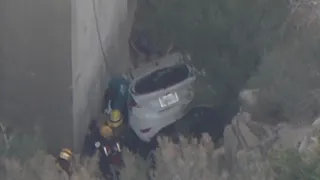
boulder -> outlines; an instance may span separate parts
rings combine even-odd
[[[225,127],[223,140],[224,138],[224,146],[226,163],[230,171],[234,166],[236,162],[236,160],[237,152],[241,149],[248,149],[255,146],[259,144],[259,140],[258,137],[253,134],[247,125],[248,121],[250,121],[250,114],[248,113],[243,112],[239,113],[233,118],[232,123]]]
[[[283,149],[290,148],[298,148],[299,152],[303,154],[313,154],[320,151],[320,117],[315,120],[312,124],[296,126],[288,123],[279,123],[271,125],[256,121],[255,109],[257,105],[257,97],[258,89],[247,89],[240,92],[239,97],[241,104],[240,112],[233,118],[231,123],[225,127],[223,135],[224,147],[224,152],[227,168],[232,172],[241,166],[238,165],[239,161],[237,156],[238,152],[243,151],[247,152],[252,151],[259,152],[262,156],[272,148],[279,148]]]
[[[225,127],[224,132],[224,146],[225,156],[227,167],[231,170],[237,166],[237,154],[240,150],[247,151],[252,151],[252,150],[260,152],[261,154],[265,154],[272,146],[278,138],[277,128],[262,123],[256,122],[251,120],[251,115],[246,112],[241,111],[233,118],[232,123]]]
[[[302,135],[304,135],[302,139],[298,144],[298,147],[299,153],[303,154],[312,155],[318,154],[320,149],[320,138],[319,140],[320,134],[320,117],[318,117],[312,124],[311,126],[307,127],[306,132]],[[301,133],[300,134],[301,136]]]
[[[247,112],[251,112],[256,105],[257,105],[257,101],[258,97],[259,89],[243,89],[239,94],[239,99],[241,106],[241,108]]]
[[[297,148],[300,142],[302,142],[305,137],[309,134],[311,130],[311,126],[296,126],[289,124],[282,124],[278,131],[278,135],[279,137],[276,143],[277,147],[282,149],[291,148]]]

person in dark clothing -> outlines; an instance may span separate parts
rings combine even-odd
[[[63,148],[60,152],[57,158],[56,159],[56,165],[61,172],[66,172],[68,175],[70,177],[72,173],[72,162],[71,164],[73,154],[71,150],[67,148]]]
[[[91,122],[89,126],[89,132],[86,136],[81,155],[83,157],[92,157],[97,152],[99,152],[99,166],[100,170],[105,177],[109,176],[111,172],[110,169],[110,164],[121,163],[123,162],[114,162],[117,161],[122,161],[121,152],[123,142],[125,127],[122,119],[110,119],[104,115],[99,118]],[[113,116],[121,118],[121,116],[116,116],[121,113],[113,113]],[[115,156],[116,152],[118,154]]]
[[[99,128],[97,120],[94,120],[89,124],[88,133],[85,137],[84,144],[81,153],[81,157],[91,157],[97,152],[97,148],[95,145],[95,143],[101,141],[102,138],[99,131]]]

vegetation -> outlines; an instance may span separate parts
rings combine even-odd
[[[134,180],[136,179],[147,180],[146,174],[149,173],[151,178],[155,180],[159,179],[163,180],[168,179],[182,179],[187,180],[198,179],[209,180],[207,179],[222,180],[226,180],[230,178],[242,180],[252,180],[271,179],[288,180],[293,179],[310,180],[319,179],[320,175],[319,172],[320,163],[319,154],[312,155],[307,162],[295,149],[287,150],[274,150],[270,152],[267,158],[262,156],[257,150],[245,151],[238,152],[237,157],[237,169],[231,175],[224,166],[223,150],[214,150],[214,144],[207,137],[198,142],[196,140],[188,141],[182,138],[182,143],[178,146],[167,139],[159,139],[160,147],[156,152],[157,165],[154,171],[148,170],[148,163],[140,158],[124,150],[124,159],[126,166],[121,172],[120,180]],[[0,171],[0,178],[6,180],[31,180],[68,179],[67,175],[59,171],[55,165],[53,156],[47,155],[42,151],[38,152],[25,161],[19,161],[19,159],[2,157],[0,161],[0,168],[5,171]],[[74,173],[71,178],[73,180],[93,180],[102,179],[100,174],[97,170],[97,161],[96,157],[81,164],[77,155],[74,162]]]

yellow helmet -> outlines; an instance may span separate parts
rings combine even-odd
[[[107,122],[107,123],[110,127],[115,128],[121,125],[123,121],[123,117],[120,111],[118,110],[112,110],[110,119]]]
[[[100,129],[100,133],[102,137],[107,138],[111,137],[113,135],[113,131],[111,127],[106,124],[105,124],[101,126]]]
[[[72,151],[70,149],[66,148],[62,149],[59,155],[59,158],[62,159],[67,160],[65,161],[70,161],[72,157]]]

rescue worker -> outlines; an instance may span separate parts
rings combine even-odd
[[[123,142],[127,126],[127,125],[123,123],[124,119],[121,112],[118,110],[113,110],[111,113],[110,117],[106,116],[107,115],[102,115],[94,120],[93,119],[89,125],[88,131],[88,133],[85,137],[84,144],[82,149],[81,156],[86,156],[91,157],[95,154],[98,149],[97,145],[95,144],[98,142],[102,144],[106,144],[110,143],[115,140]]]
[[[123,142],[127,126],[123,123],[124,119],[119,110],[113,110],[110,117],[103,115],[98,118],[95,120],[91,121],[88,128],[89,132],[85,137],[84,144],[83,146],[81,155],[83,156],[87,156],[91,157],[96,153],[97,149],[97,147],[96,142],[100,142],[100,144],[105,144],[109,142],[111,143],[111,142],[115,140]]]
[[[122,114],[120,109],[113,109],[111,113],[111,117],[107,120],[107,125],[112,128],[113,135],[112,133],[113,139],[115,139],[123,141],[125,134],[126,131],[128,126],[127,127],[127,123],[124,123],[125,119],[124,113],[123,112]]]
[[[60,152],[58,157],[56,159],[56,164],[59,170],[62,171],[66,172],[69,176],[71,176],[72,170],[71,168],[72,164],[72,162],[71,164],[73,154],[71,150],[67,148],[63,148]]]
[[[103,175],[105,177],[108,179],[112,179],[113,174],[111,169],[111,165],[117,165],[121,166],[123,162],[122,161],[121,149],[122,144],[122,140],[120,136],[116,136],[115,131],[117,130],[113,127],[115,126],[110,127],[110,122],[106,122],[100,129],[100,133],[103,138],[103,140],[99,142],[96,142],[96,146],[99,150],[100,154],[99,163],[99,168]],[[106,146],[109,146],[110,149],[105,149]],[[115,156],[113,153],[121,153]],[[117,147],[116,151],[115,147]]]
[[[111,163],[109,158],[105,151],[104,147],[108,146],[113,147],[115,143],[119,143],[119,146],[123,144],[124,140],[124,134],[126,130],[126,127],[123,122],[123,117],[119,110],[113,110],[110,117],[104,115],[100,116],[97,120],[92,121],[89,126],[89,132],[85,138],[85,140],[81,155],[83,157],[85,156],[92,157],[98,150],[99,154],[99,166],[100,170],[104,176],[107,176],[111,173],[109,168]],[[118,150],[121,151],[121,149]]]
[[[100,141],[100,137],[99,128],[96,120],[92,120],[94,121],[91,121],[88,128],[88,132],[86,135],[84,139],[84,143],[81,152],[81,159],[82,161],[83,157],[92,157],[95,153],[97,149],[95,146],[95,142],[98,141]]]
[[[111,115],[110,119],[114,118],[112,114],[116,115],[116,114],[120,112],[120,116],[124,119],[125,123],[127,123],[128,117],[128,109],[127,104],[129,93],[129,88],[130,82],[124,77],[115,77],[110,80],[108,84],[108,88],[105,92],[104,96],[103,113],[106,114],[111,114]],[[113,114],[112,111],[116,111]]]

